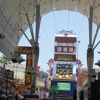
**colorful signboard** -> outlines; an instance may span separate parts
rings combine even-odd
[[[63,78],[72,79],[72,71],[66,70],[56,70],[56,77],[57,77],[61,79]]]
[[[17,48],[21,55],[22,54],[26,54],[26,71],[31,65],[32,67],[32,54],[33,48],[32,47],[28,47],[18,46],[18,48]],[[25,76],[25,85],[26,87],[31,85],[31,75],[30,75],[26,73]]]
[[[72,70],[73,69],[73,65],[71,64],[66,64],[68,63],[64,64],[58,64],[56,65],[56,69],[68,70]]]
[[[60,91],[58,87],[58,93],[54,92],[54,94],[53,94],[53,100],[60,99],[63,100],[64,99],[66,100],[68,99],[68,100],[71,100],[73,96],[75,88],[76,90],[77,82],[76,81],[71,81],[70,80],[68,81],[66,80],[66,81],[65,80],[51,80],[51,87],[54,87],[55,85],[59,87],[60,86]],[[66,91],[64,87],[66,87],[67,90]],[[50,96],[52,96],[52,93],[50,93]],[[62,85],[64,85],[62,86]],[[60,83],[60,84],[59,83]],[[58,85],[59,84],[59,85]]]
[[[54,59],[54,61],[65,61],[72,62],[76,62],[76,55],[64,54],[55,54]]]

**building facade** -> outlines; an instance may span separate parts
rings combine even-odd
[[[54,59],[53,74],[53,79],[59,79],[57,78],[64,79],[70,79],[72,78],[73,70],[74,65],[75,67],[76,61],[76,56],[77,40],[77,36],[74,34],[58,34],[56,35],[55,36],[54,54]]]
[[[73,73],[73,68],[76,64],[76,56],[77,40],[77,36],[71,31],[67,31],[63,30],[59,32],[60,33],[55,35],[54,51],[54,56],[53,71],[53,76],[52,76],[53,78],[51,82],[51,88],[55,87],[56,85],[57,87],[59,92],[56,95],[55,91],[54,94],[53,99],[56,100],[60,100],[58,99],[63,100],[63,99],[66,100],[71,100],[73,98],[74,90],[75,88],[76,90],[77,84],[76,79],[74,74]]]

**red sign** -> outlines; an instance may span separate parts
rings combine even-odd
[[[77,38],[75,37],[59,37],[61,36],[57,37],[56,35],[55,40],[56,41],[58,42],[59,40],[63,42],[60,43],[72,43],[77,42]]]
[[[36,71],[38,74],[40,71],[40,66],[37,66]]]
[[[64,54],[55,54],[54,59],[54,61],[65,61],[76,62],[76,55],[74,55],[66,54],[68,55]]]
[[[31,65],[32,67],[32,54],[33,48],[32,47],[28,47],[18,46],[18,50],[20,53],[21,54],[26,54],[26,71]],[[25,86],[30,86],[31,84],[31,75],[30,75],[26,73],[25,76]]]

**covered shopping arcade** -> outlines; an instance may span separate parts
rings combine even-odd
[[[97,29],[95,37],[97,36],[98,30],[99,30],[100,16],[100,1],[98,0],[0,0],[0,37],[4,36],[5,38],[0,41],[0,51],[6,55],[6,56],[10,56],[10,54],[12,51],[13,53],[16,48],[23,34],[24,35],[27,37],[25,33],[25,31],[29,26],[30,30],[30,33],[35,44],[35,46],[39,46],[38,45],[38,39],[39,33],[40,21],[41,17],[52,11],[61,10],[65,10],[76,11],[82,14],[88,18],[89,20],[89,41],[87,51],[87,62],[89,74],[91,75],[91,70],[93,66],[94,50],[99,43],[99,41],[96,46],[94,46],[95,38],[92,40],[93,39],[92,34],[92,22],[93,22],[98,26]],[[34,34],[32,27],[32,22],[33,24],[36,20],[36,31]],[[90,85],[91,78],[89,78],[89,83]],[[34,48],[34,45],[32,45],[33,46]],[[36,33],[36,37],[35,35]],[[29,42],[29,39],[28,40]]]

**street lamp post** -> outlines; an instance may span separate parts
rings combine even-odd
[[[6,88],[6,96],[8,93],[7,94],[8,86],[8,76],[6,74],[6,83],[7,81]]]
[[[6,76],[6,95],[8,95],[8,92],[7,94],[8,90],[8,82],[10,70],[6,70],[5,74]]]
[[[93,66],[94,58],[94,51],[96,47],[97,47],[100,42],[100,41],[94,46],[97,35],[100,27],[100,23],[97,27],[97,28],[93,41],[92,40],[92,28],[93,14],[93,9],[96,7],[93,8],[91,5],[90,7],[90,12],[89,25],[89,43],[87,51],[87,60],[88,74],[89,74],[88,79],[88,89],[89,87],[88,91],[89,93],[91,86],[91,78]]]

